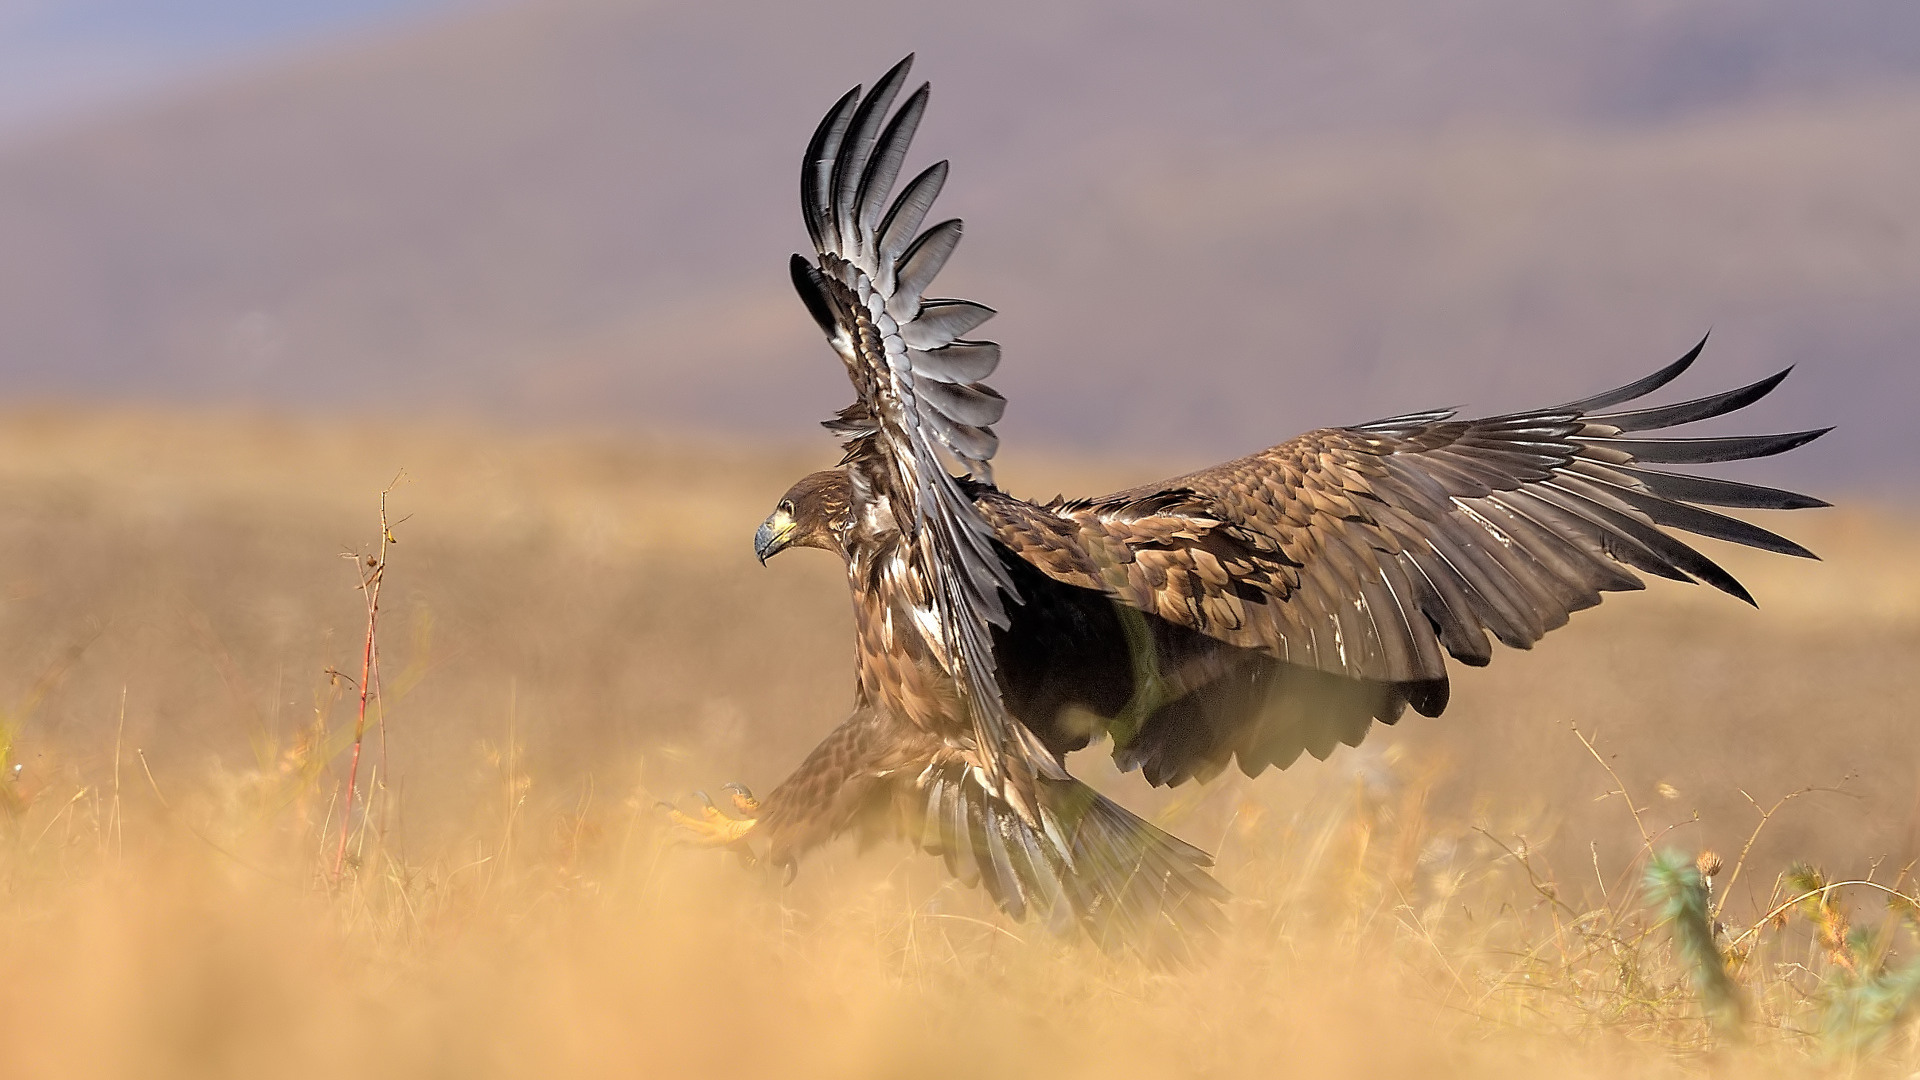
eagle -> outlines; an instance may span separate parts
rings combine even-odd
[[[731,784],[733,810],[670,815],[702,842],[732,846],[791,873],[803,853],[842,833],[900,837],[942,858],[953,876],[982,885],[1005,913],[1112,945],[1162,951],[1221,923],[1224,893],[1206,855],[1068,774],[1067,755],[1105,737],[1117,766],[1159,786],[1211,779],[1232,764],[1249,776],[1360,743],[1373,723],[1394,724],[1406,710],[1437,717],[1449,703],[1449,664],[1487,665],[1492,641],[1523,650],[1608,592],[1644,589],[1641,574],[1705,584],[1752,604],[1748,590],[1675,531],[1811,559],[1794,541],[1706,506],[1792,510],[1829,504],[1788,491],[1658,468],[1764,457],[1800,447],[1828,429],[1759,436],[1674,438],[1651,433],[1729,413],[1767,396],[1788,372],[1730,391],[1667,405],[1623,408],[1684,374],[1706,342],[1645,379],[1570,403],[1469,420],[1442,409],[1317,430],[1211,468],[1094,498],[1028,502],[997,488],[991,468],[1005,399],[984,383],[1001,359],[998,344],[969,337],[995,310],[928,292],[962,235],[959,219],[924,226],[949,170],[941,160],[895,189],[930,90],[923,84],[894,109],[914,58],[906,57],[868,91],[848,90],[814,131],[801,166],[801,207],[815,255],[791,258],[792,284],[847,371],[857,399],[825,424],[844,446],[839,467],[805,476],[781,497],[753,540],[762,564],[788,547],[823,548],[844,561],[856,619],[856,680],[852,713],[764,800]]]

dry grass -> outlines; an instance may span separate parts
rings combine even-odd
[[[719,854],[672,847],[651,810],[656,799],[733,778],[769,787],[845,708],[850,655],[844,587],[830,561],[791,555],[762,572],[748,550],[752,527],[789,479],[827,456],[706,452],[604,438],[512,436],[450,428],[396,432],[232,417],[46,415],[0,420],[0,726],[8,771],[0,820],[0,1037],[7,1073],[25,1076],[586,1075],[1244,1075],[1274,1068],[1346,1075],[1586,1075],[1913,1069],[1920,1057],[1902,1029],[1910,913],[1855,877],[1895,887],[1914,845],[1913,656],[1920,632],[1920,575],[1903,518],[1857,510],[1800,518],[1788,529],[1830,556],[1821,566],[1728,556],[1765,605],[1760,612],[1680,587],[1610,602],[1529,654],[1462,676],[1452,712],[1284,773],[1153,794],[1082,756],[1075,766],[1220,857],[1234,924],[1212,960],[1193,972],[1154,972],[1009,923],[905,850],[829,851],[783,891]],[[381,609],[380,680],[342,881],[331,883],[356,706],[358,674],[368,613],[347,553],[377,548],[376,495],[401,466]],[[1690,895],[1683,862],[1666,867],[1662,888],[1725,922],[1706,955],[1679,955],[1642,883],[1651,849],[1722,853],[1711,897]],[[1016,491],[1093,490],[1152,472],[1082,464],[1013,474]],[[1725,956],[1745,1015],[1737,1037],[1713,1034],[1698,980]]]

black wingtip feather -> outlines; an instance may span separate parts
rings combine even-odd
[[[1699,535],[1794,557],[1816,559],[1812,552],[1794,542],[1756,525],[1681,502],[1673,501],[1629,488],[1613,488],[1615,496],[1646,515],[1656,523]]]
[[[832,338],[837,330],[836,320],[831,306],[819,279],[819,272],[809,259],[797,253],[790,258],[790,275],[796,290],[812,317],[828,337]]]
[[[893,186],[929,101],[931,84],[923,83],[894,114],[887,123],[861,175],[854,200],[854,216],[863,232],[874,233],[887,207],[885,201]]]
[[[1602,535],[1603,546],[1612,557],[1651,574],[1681,581],[1701,581],[1753,605],[1753,598],[1739,581],[1708,557],[1644,519],[1630,515],[1607,504],[1604,494],[1595,492],[1592,483],[1570,474],[1536,489],[1544,497],[1550,497],[1558,505],[1602,526],[1609,535]]]
[[[854,227],[855,196],[875,146],[886,113],[911,68],[913,57],[910,53],[886,72],[862,98],[852,117],[834,160],[830,180],[830,191],[834,222],[841,232],[840,239],[844,245],[853,238],[845,234]]]
[[[1790,367],[1764,379],[1737,389],[1676,404],[1614,414],[1589,416],[1589,420],[1627,432],[1660,429],[1720,416],[1741,409],[1762,399],[1781,383],[1793,369]]]
[[[816,251],[822,249],[827,243],[827,230],[832,218],[832,205],[828,195],[832,170],[837,159],[841,140],[862,92],[862,87],[857,85],[842,96],[823,118],[811,137],[803,160],[801,194],[803,220]]]
[[[1625,386],[1564,405],[1553,411],[1563,411],[1586,414],[1644,396],[1664,386],[1683,373],[1698,359],[1710,335],[1710,331],[1690,350],[1677,360],[1649,376]]]
[[[1431,718],[1440,716],[1449,702],[1450,692],[1450,681],[1444,677],[1402,684],[1397,687],[1403,700],[1421,715]]]
[[[1830,507],[1831,503],[1818,498],[1794,492],[1720,479],[1611,464],[1608,469],[1628,476],[1644,485],[1648,491],[1660,497],[1693,503],[1736,508],[1785,510]]]
[[[883,258],[897,260],[913,240],[944,183],[949,170],[949,161],[941,160],[924,170],[910,181],[885,215],[877,229],[878,245]]]
[[[1683,439],[1635,439],[1593,438],[1579,440],[1592,445],[1608,447],[1628,453],[1638,461],[1663,464],[1702,464],[1767,457],[1787,452],[1814,440],[1833,430],[1829,427],[1816,430],[1757,436]]]

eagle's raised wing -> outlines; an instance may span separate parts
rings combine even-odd
[[[924,586],[937,611],[944,661],[964,694],[984,762],[997,781],[1002,754],[1019,734],[1007,716],[996,685],[988,625],[1007,626],[1006,598],[1019,599],[994,546],[994,535],[947,466],[956,464],[970,479],[988,483],[997,440],[990,427],[1002,414],[1005,400],[981,382],[999,362],[998,345],[961,338],[995,313],[968,301],[928,299],[923,295],[961,238],[960,220],[920,228],[948,173],[944,160],[919,173],[888,201],[929,95],[924,84],[887,116],[911,66],[911,55],[884,75],[869,93],[850,90],[821,123],[810,142],[802,170],[802,209],[818,260],[795,254],[791,264],[794,285],[845,364],[859,399],[826,426],[843,436],[859,514],[883,503],[911,544],[911,571]]]
[[[1246,457],[1182,477],[1093,499],[1022,510],[1007,500],[983,501],[1009,547],[1059,582],[1100,589],[1132,608],[1289,663],[1350,679],[1419,686],[1406,700],[1429,716],[1445,705],[1445,654],[1473,666],[1490,661],[1488,636],[1524,649],[1608,591],[1643,589],[1635,570],[1681,581],[1700,581],[1752,603],[1741,583],[1667,528],[1802,557],[1812,553],[1782,536],[1699,505],[1786,509],[1828,505],[1792,492],[1649,468],[1763,457],[1801,446],[1827,430],[1733,438],[1647,439],[1639,434],[1724,415],[1770,393],[1787,372],[1732,391],[1662,407],[1607,412],[1662,387],[1692,365],[1698,346],[1676,362],[1635,384],[1565,405],[1461,422],[1449,411],[1412,414],[1351,427],[1318,430]]]

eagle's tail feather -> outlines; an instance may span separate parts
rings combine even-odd
[[[1191,959],[1195,935],[1218,931],[1227,893],[1206,871],[1213,861],[1206,853],[1166,833],[1076,779],[1035,778],[1038,822],[1031,821],[981,784],[978,773],[955,762],[929,771],[919,788],[924,795],[917,838],[924,849],[941,856],[958,879],[982,884],[1000,907],[1017,920],[1032,914],[1062,935],[1079,926],[1108,950],[1131,949],[1153,958],[1179,963]]]

